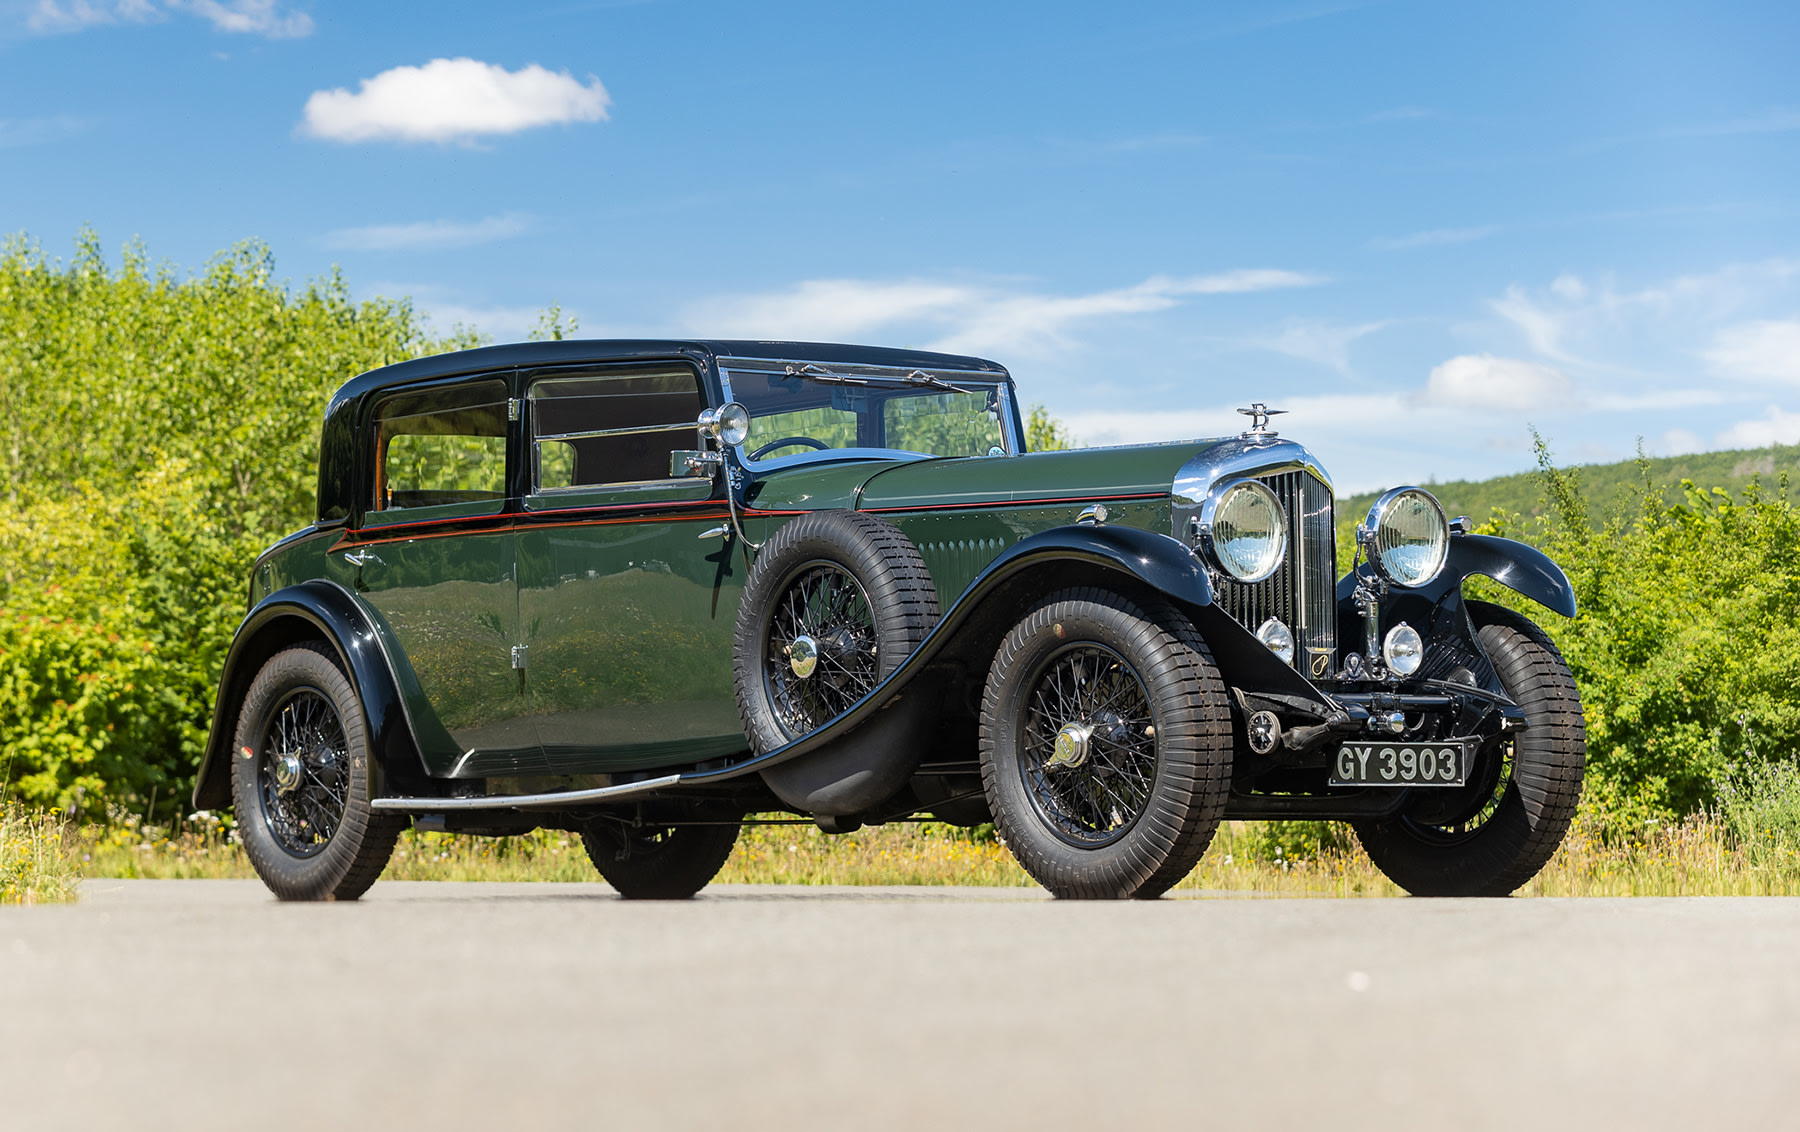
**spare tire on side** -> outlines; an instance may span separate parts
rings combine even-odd
[[[913,652],[939,618],[936,589],[917,549],[895,525],[868,513],[834,510],[802,514],[779,529],[762,548],[749,572],[737,619],[734,643],[736,698],[747,736],[757,754],[767,753],[820,728],[869,693]],[[852,750],[826,749],[764,772],[765,781],[789,804],[813,814],[850,814],[875,804],[904,786],[923,749],[895,733],[879,743],[851,743]],[[898,719],[881,727],[885,732],[903,723]]]

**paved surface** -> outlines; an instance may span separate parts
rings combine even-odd
[[[719,887],[684,905],[625,904],[602,885],[381,883],[358,905],[277,905],[255,881],[88,882],[80,906],[0,909],[0,1128],[552,1128],[853,1127],[1150,1128],[1259,1127],[1672,1127],[1800,1123],[1800,900],[1317,901],[1190,899],[1123,905],[1052,903],[1034,891]]]

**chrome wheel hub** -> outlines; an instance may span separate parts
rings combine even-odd
[[[1088,760],[1093,729],[1090,725],[1079,723],[1069,723],[1062,726],[1055,735],[1052,755],[1044,764],[1046,771],[1078,767]]]
[[[281,756],[275,760],[271,769],[271,774],[277,793],[281,795],[291,794],[301,783],[303,776],[303,768],[299,758],[290,754]]]
[[[818,642],[810,635],[802,634],[795,638],[787,650],[791,669],[795,676],[801,679],[806,679],[812,676],[817,667],[819,651]]]

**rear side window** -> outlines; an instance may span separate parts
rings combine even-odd
[[[693,448],[697,418],[704,405],[695,373],[684,369],[670,371],[601,374],[538,380],[529,389],[536,491],[545,492],[597,487],[625,487],[669,482],[671,450]]]
[[[381,403],[376,412],[375,478],[373,508],[378,511],[487,502],[504,502],[506,491],[507,386],[499,380],[396,396]]]

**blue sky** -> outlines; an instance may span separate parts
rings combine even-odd
[[[1234,407],[1258,400],[1291,410],[1280,427],[1321,454],[1343,490],[1508,472],[1530,465],[1528,423],[1568,462],[1623,458],[1642,440],[1655,453],[1800,441],[1800,4],[1762,3],[1017,3],[337,3],[278,0],[0,0],[0,224],[66,256],[79,226],[92,223],[110,249],[141,236],[154,255],[193,268],[238,239],[266,239],[296,282],[341,266],[358,294],[410,295],[436,320],[516,340],[552,301],[579,318],[582,334],[799,337],[958,349],[995,358],[1088,442],[1134,442],[1237,431]]]

